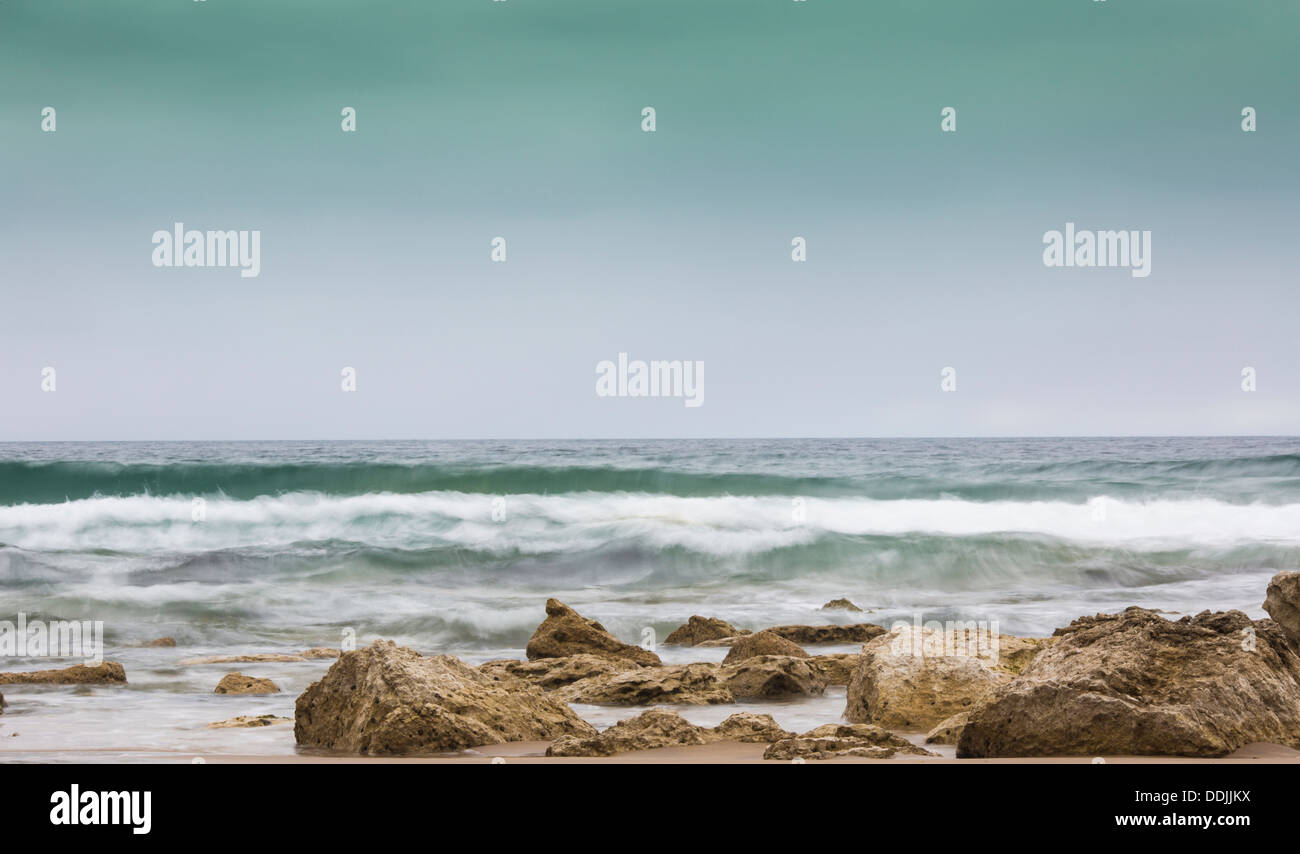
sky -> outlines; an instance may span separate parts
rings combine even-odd
[[[1300,99],[1294,65],[1300,8],[1293,0],[1002,0],[976,4],[959,0],[501,0],[203,0],[0,0],[0,440],[82,440],[1300,434],[1300,310],[1294,249],[1300,217]],[[1047,268],[1042,237],[1070,221],[1080,229],[1151,231],[1151,275],[1139,279],[1123,268]],[[619,357],[704,362],[704,403],[596,395],[596,364]],[[178,221],[195,230],[259,230],[262,269],[154,267],[152,235]],[[807,261],[791,260],[793,237],[807,239]],[[492,261],[492,238],[506,238],[506,263]],[[1257,131],[1242,131],[1242,108],[1256,109]],[[343,108],[356,109],[356,132],[341,130]],[[943,108],[956,109],[956,132],[941,130]],[[342,368],[356,369],[356,392],[342,390]],[[56,131],[41,130],[44,107],[56,108]],[[1256,391],[1242,391],[1242,368],[1255,368]],[[641,129],[645,106],[656,109],[654,133]],[[940,387],[946,367],[955,369],[956,390]]]

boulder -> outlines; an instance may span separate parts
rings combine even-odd
[[[877,759],[888,758],[898,753],[913,755],[936,755],[880,727],[868,724],[827,724],[802,734],[776,742],[765,751],[763,759],[779,760],[804,759],[830,759],[848,756]]]
[[[756,743],[772,743],[788,738],[793,738],[794,734],[782,729],[771,715],[744,712],[731,715],[712,730],[722,740]]]
[[[691,724],[674,712],[660,709],[650,709],[635,717],[620,722],[596,735],[560,737],[546,751],[546,756],[575,757],[610,756],[623,752],[654,749],[670,746],[706,744],[717,739],[716,735],[708,729]]]
[[[655,653],[637,646],[623,643],[612,635],[598,622],[584,618],[568,606],[553,598],[546,601],[547,617],[538,627],[528,642],[525,652],[528,659],[557,658],[580,654],[588,654],[604,658],[627,659],[642,665],[653,666],[663,663]]]
[[[225,675],[220,681],[214,690],[215,694],[248,695],[279,693],[281,689],[270,679],[250,677],[237,672]]]
[[[687,622],[670,633],[662,643],[672,645],[694,646],[706,641],[714,641],[749,634],[746,630],[738,629],[721,619],[698,616],[691,616]]]
[[[856,612],[861,612],[863,609],[857,606],[846,598],[837,598],[826,603],[822,606],[822,610],[840,610]]]
[[[794,696],[817,696],[824,693],[827,682],[803,659],[790,656],[760,655],[734,664],[722,666],[718,672],[719,682],[737,698],[770,698]]]
[[[1080,618],[1057,632],[1056,642],[1044,648],[1020,674],[972,713],[957,742],[958,757],[1144,755],[1223,756],[1255,741],[1300,747],[1300,658],[1275,620],[1254,621],[1239,611],[1200,614],[1171,621],[1150,610],[1133,607],[1121,613]]]
[[[847,686],[859,663],[859,655],[852,653],[836,653],[808,657],[807,662],[819,676],[823,678],[827,685]]]
[[[452,751],[482,745],[525,740],[548,740],[568,735],[591,736],[597,732],[565,705],[522,681],[496,682],[453,656],[425,656],[382,639],[368,647],[344,653],[318,682],[312,683],[296,701],[294,733],[299,745],[372,755],[395,755]]]
[[[929,744],[955,745],[959,739],[960,735],[971,715],[971,711],[964,711],[947,718],[932,728],[925,738],[925,742]]]
[[[546,658],[533,661],[493,660],[479,666],[480,672],[497,681],[509,679],[521,679],[549,691],[583,680],[598,676],[607,676],[642,668],[639,664],[628,659],[609,659],[586,654],[559,658]]]
[[[1300,649],[1300,571],[1284,571],[1276,574],[1269,582],[1266,593],[1266,599],[1262,606],[1279,626],[1286,637]]]
[[[569,703],[613,705],[643,705],[660,703],[698,705],[728,703],[734,702],[734,694],[720,683],[718,665],[704,663],[684,665],[638,668],[611,675],[597,676],[581,680],[559,690],[557,694]]]
[[[122,664],[115,662],[103,662],[96,665],[77,665],[61,669],[0,673],[0,684],[123,684],[127,682]]]
[[[809,654],[796,644],[770,631],[763,631],[750,635],[736,638],[723,661],[724,664],[731,664],[761,655],[776,655],[808,658]]]
[[[333,659],[338,658],[341,654],[341,650],[336,648],[324,647],[314,647],[303,651],[301,654],[304,659]]]
[[[239,716],[226,720],[207,724],[208,728],[254,728],[291,723],[293,719],[267,714],[255,716]]]
[[[884,634],[888,631],[885,627],[873,624],[852,624],[848,625],[824,625],[814,626],[796,625],[778,626],[765,630],[776,634],[799,645],[836,644],[848,644],[865,643],[876,637]]]

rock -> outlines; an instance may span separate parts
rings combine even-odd
[[[169,648],[176,647],[176,642],[174,638],[170,636],[165,636],[140,644],[145,648]]]
[[[852,653],[840,653],[812,656],[807,659],[809,666],[829,685],[848,685],[853,673],[856,669],[859,661],[859,655]]]
[[[553,598],[546,601],[547,616],[529,640],[525,651],[528,659],[557,658],[580,654],[589,654],[604,658],[627,659],[646,666],[661,665],[661,659],[651,651],[619,641],[598,622],[584,618],[571,608]]]
[[[1055,642],[1055,638],[1024,638],[1000,634],[997,661],[992,664],[993,668],[1017,676],[1044,648]]]
[[[598,676],[607,676],[642,668],[639,664],[627,659],[608,659],[586,654],[581,654],[559,658],[538,659],[534,661],[500,660],[489,661],[479,666],[479,671],[493,680],[521,679],[549,691],[583,680]]]
[[[749,634],[746,630],[738,629],[721,619],[698,616],[691,616],[687,622],[670,633],[663,643],[673,645],[695,646],[703,642],[735,637]]]
[[[1275,620],[1253,621],[1239,611],[1200,614],[1170,622],[1153,611],[1132,607],[1119,614],[1080,618],[1057,632],[1057,641],[1040,652],[1022,673],[971,715],[957,742],[958,757],[1144,755],[1223,756],[1256,741],[1300,748],[1300,659]]]
[[[336,648],[322,647],[313,647],[302,652],[301,656],[306,659],[333,659],[338,658],[341,654],[341,650]]]
[[[0,684],[123,684],[127,682],[123,666],[116,662],[103,662],[97,665],[77,665],[62,669],[0,673]]]
[[[889,758],[897,753],[912,755],[936,755],[880,727],[868,724],[855,724],[849,725],[827,724],[797,736],[774,743],[763,754],[763,759],[790,760],[795,758],[816,759],[831,759],[846,756],[853,756],[877,759]]]
[[[743,660],[736,664],[722,666],[718,671],[719,681],[737,698],[770,698],[797,695],[817,696],[824,693],[826,683],[804,659],[788,656],[763,655]]]
[[[243,695],[280,693],[280,688],[270,679],[250,677],[237,672],[225,675],[220,681],[214,690],[216,694],[236,694]]]
[[[830,601],[822,606],[822,610],[841,610],[857,612],[861,612],[863,609],[857,606],[846,598],[839,598]]]
[[[452,751],[480,745],[526,740],[548,740],[568,735],[588,737],[597,732],[565,705],[522,681],[496,682],[453,656],[425,656],[382,639],[368,647],[344,653],[318,682],[313,683],[295,702],[295,737],[299,745],[372,755],[394,755]]]
[[[971,714],[970,710],[956,714],[942,721],[929,731],[925,739],[926,743],[949,745],[955,745]]]
[[[1276,574],[1267,585],[1266,599],[1262,606],[1279,626],[1286,637],[1296,646],[1300,648],[1300,571],[1284,571]]]
[[[624,720],[596,735],[581,737],[570,736],[557,739],[546,752],[546,756],[609,756],[623,752],[653,749],[670,746],[704,744],[717,739],[710,730],[691,724],[674,712],[660,709],[650,709],[636,717]]]
[[[8,704],[5,702],[3,694],[0,694],[0,713],[2,713],[3,708]]]
[[[849,685],[845,717],[851,722],[876,724],[891,729],[926,731],[958,712],[967,711],[992,696],[996,688],[1013,677],[994,667],[998,659],[993,650],[1000,646],[1000,638],[985,630],[964,637],[970,643],[954,642],[942,630],[903,625],[865,645]]]
[[[267,714],[255,716],[239,716],[226,720],[207,724],[208,728],[252,728],[291,723],[293,719]]]
[[[809,654],[796,644],[770,631],[763,631],[752,635],[736,638],[723,661],[724,664],[736,663],[760,655],[777,655],[809,658]]]
[[[583,679],[559,690],[558,694],[569,703],[616,705],[642,705],[658,703],[702,705],[734,702],[734,694],[719,682],[717,665],[702,663],[685,665],[639,668],[616,674]]]
[[[720,739],[732,741],[764,743],[772,743],[788,738],[793,738],[794,734],[784,730],[779,726],[771,715],[744,712],[731,715],[712,730]]]
[[[876,637],[884,634],[888,631],[885,627],[873,624],[853,624],[849,625],[831,625],[811,626],[795,625],[779,626],[764,630],[777,634],[799,645],[834,644],[846,644],[865,643]]]
[[[207,656],[184,659],[177,663],[181,666],[189,666],[236,663],[274,663],[297,662],[306,661],[304,657],[294,654],[265,653],[267,654],[246,654]]]

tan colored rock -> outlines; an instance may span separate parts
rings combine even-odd
[[[341,650],[336,648],[322,647],[314,647],[303,651],[300,655],[306,659],[333,659],[338,658],[341,654]]]
[[[568,736],[557,739],[547,750],[546,756],[611,756],[619,753],[660,748],[670,746],[704,744],[716,740],[716,736],[708,729],[691,724],[674,712],[660,709],[651,709],[634,718],[622,721],[594,736]]]
[[[787,738],[791,738],[795,735],[781,728],[771,715],[742,712],[730,716],[713,729],[716,736],[723,740],[756,743],[773,743]]]
[[[706,663],[684,665],[638,668],[613,675],[597,676],[579,681],[558,690],[557,694],[569,703],[611,705],[683,704],[696,705],[731,703],[735,699],[733,693],[719,682],[719,666]]]
[[[177,646],[176,642],[174,638],[170,636],[165,636],[140,644],[145,648],[172,648]]]
[[[852,653],[838,653],[812,656],[807,659],[809,665],[828,685],[847,686],[859,663],[859,655]]]
[[[479,671],[493,680],[521,679],[548,692],[580,681],[599,676],[608,676],[628,671],[641,669],[641,665],[628,659],[611,659],[585,654],[559,658],[546,658],[533,661],[493,660],[479,666]]]
[[[1276,574],[1269,582],[1266,593],[1266,599],[1262,606],[1279,626],[1286,637],[1300,649],[1300,571],[1284,571]]]
[[[269,694],[280,692],[280,688],[270,679],[251,677],[236,672],[227,674],[221,679],[214,690],[215,694],[246,695]]]
[[[955,745],[959,739],[960,735],[971,715],[971,711],[964,711],[956,714],[942,721],[929,731],[925,739],[926,743],[932,744]]]
[[[127,682],[123,666],[116,662],[103,662],[97,665],[77,665],[61,669],[0,673],[0,684],[123,684]]]
[[[547,740],[569,735],[589,737],[597,732],[565,705],[523,681],[497,682],[452,656],[425,656],[382,639],[368,647],[344,653],[318,682],[313,683],[295,702],[295,737],[299,745],[372,755],[395,755],[452,751],[475,746],[525,740]]]
[[[851,756],[876,759],[888,758],[900,753],[911,755],[936,755],[880,727],[868,724],[827,724],[797,736],[774,743],[764,752],[763,759],[788,760],[799,758],[819,760]]]
[[[687,622],[670,633],[663,643],[670,645],[696,646],[706,641],[711,641],[745,635],[749,631],[738,629],[722,619],[691,616]]]
[[[1224,756],[1250,743],[1264,742],[1300,748],[1300,656],[1274,620],[1254,621],[1239,611],[1200,614],[1171,621],[1150,610],[1133,607],[1119,614],[1080,618],[1057,632],[1057,641],[1043,649],[1019,675],[971,715],[959,738],[956,752],[961,757],[1143,755]]]
[[[885,627],[873,624],[852,624],[850,625],[822,625],[818,626],[790,625],[773,627],[765,630],[779,635],[799,645],[842,644],[865,643],[876,637],[884,634],[888,631]]]
[[[796,644],[770,631],[763,631],[748,636],[736,638],[723,662],[725,664],[737,663],[746,659],[761,655],[778,655],[808,658],[809,654]]]
[[[719,682],[737,698],[772,698],[794,696],[817,696],[824,693],[827,682],[803,659],[790,656],[776,656],[764,655],[746,659],[735,664],[721,666],[718,672]]]
[[[621,642],[596,621],[584,618],[570,607],[552,598],[546,602],[547,617],[539,626],[527,644],[525,652],[528,659],[557,658],[580,654],[589,654],[605,658],[623,658],[648,666],[661,665],[661,660],[655,653],[637,646]]]
[[[292,719],[284,717],[267,714],[255,716],[239,716],[230,719],[208,724],[208,728],[255,728],[292,723]]]
[[[235,663],[277,663],[300,662],[307,660],[302,656],[295,654],[264,653],[262,654],[245,654],[206,656],[183,659],[177,663],[181,666],[192,666]]]
[[[861,612],[863,609],[857,606],[846,598],[839,598],[830,601],[822,606],[822,610],[842,610],[856,612]]]

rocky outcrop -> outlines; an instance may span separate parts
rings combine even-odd
[[[722,666],[718,672],[719,682],[737,698],[774,698],[805,695],[816,696],[824,693],[826,682],[804,659],[790,656],[761,655],[734,664]]]
[[[61,669],[0,673],[0,684],[125,684],[127,680],[123,666],[116,662],[103,662],[96,665],[77,665]]]
[[[1274,620],[1254,621],[1239,611],[1200,614],[1170,622],[1151,610],[1132,607],[1119,614],[1080,618],[1057,632],[1057,641],[1042,650],[1022,672],[985,704],[973,710],[957,742],[957,754],[964,757],[1102,755],[1147,755],[1222,756],[1254,741],[1300,747],[1300,658]]]
[[[585,654],[560,658],[546,658],[533,661],[493,660],[479,666],[479,671],[493,680],[521,679],[548,691],[554,690],[579,681],[601,676],[609,676],[628,671],[641,669],[641,665],[627,659],[609,659]]]
[[[714,734],[722,740],[756,743],[772,743],[788,738],[793,738],[794,734],[782,729],[771,715],[744,712],[731,715],[720,724],[713,729]]]
[[[838,644],[847,644],[864,643],[887,632],[885,627],[873,624],[853,624],[849,625],[827,625],[813,626],[795,625],[779,626],[764,630],[774,633],[799,645]]]
[[[585,679],[560,689],[557,694],[568,702],[605,705],[644,705],[658,703],[699,705],[729,703],[734,702],[734,694],[720,683],[718,665],[704,663],[686,665],[639,668],[616,674]]]
[[[662,643],[672,645],[695,646],[707,641],[713,641],[745,635],[749,631],[738,629],[722,619],[691,616],[687,622],[670,633]]]
[[[763,759],[790,760],[798,758],[819,760],[851,756],[864,758],[885,759],[900,753],[911,755],[935,755],[880,727],[868,724],[855,724],[849,725],[827,724],[797,736],[773,743],[763,754]]]
[[[528,642],[525,652],[528,659],[557,658],[580,654],[588,654],[604,658],[627,659],[648,667],[662,663],[656,654],[640,647],[621,642],[606,630],[600,623],[583,617],[570,607],[553,598],[546,601],[547,617],[538,627]]]
[[[770,631],[764,631],[735,639],[722,663],[731,664],[761,655],[776,655],[808,658],[809,654],[796,644]]]
[[[338,658],[341,654],[341,650],[336,648],[324,647],[314,647],[303,651],[301,654],[304,659],[333,659]]]
[[[859,607],[846,598],[837,598],[826,603],[822,606],[822,610],[841,610],[855,612],[861,612],[863,609]]]
[[[1285,571],[1276,574],[1267,586],[1266,599],[1262,606],[1278,625],[1285,636],[1300,650],[1300,571]]]
[[[566,705],[522,681],[497,682],[452,656],[425,656],[382,639],[368,647],[344,653],[318,682],[313,683],[296,701],[294,733],[299,745],[372,755],[393,755],[452,751],[480,745],[526,740],[549,740],[564,736],[593,736],[596,732]]]
[[[859,662],[859,655],[851,653],[839,653],[813,656],[808,658],[807,663],[828,685],[847,686]]]
[[[239,716],[230,719],[208,724],[208,728],[256,728],[291,723],[293,719],[267,714],[255,716]]]
[[[214,690],[216,694],[226,694],[249,695],[279,693],[281,689],[270,679],[250,677],[237,672],[225,675],[220,681]]]
[[[622,721],[596,735],[560,737],[546,751],[547,756],[576,757],[610,756],[624,752],[653,749],[671,746],[705,744],[715,740],[717,736],[708,729],[691,724],[674,712],[660,709],[651,709],[634,718]]]
[[[971,711],[964,711],[956,714],[942,721],[929,731],[925,739],[925,743],[932,744],[954,745],[958,742],[960,735],[971,715]]]

